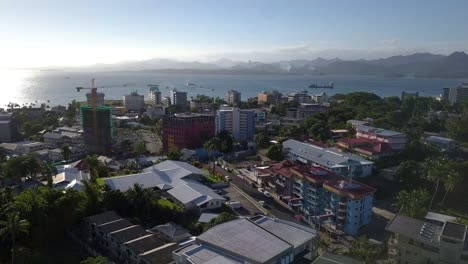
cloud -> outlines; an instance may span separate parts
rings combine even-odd
[[[388,39],[384,40],[381,40],[379,43],[384,46],[398,46],[400,43],[401,42],[397,39]]]

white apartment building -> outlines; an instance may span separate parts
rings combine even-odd
[[[323,92],[319,94],[315,94],[311,96],[311,100],[319,104],[322,104],[327,102],[328,98],[326,93],[324,92]]]
[[[148,93],[148,99],[150,103],[150,105],[154,106],[158,106],[162,104],[161,97],[161,93],[159,89],[159,85],[150,85],[150,89]]]
[[[138,112],[144,110],[145,107],[144,102],[144,96],[142,95],[140,95],[135,91],[131,93],[131,94],[123,96],[123,104],[125,108],[129,111],[133,111]]]
[[[247,140],[253,140],[255,132],[255,114],[254,110],[242,110],[238,108],[234,107],[223,107],[217,111],[216,118],[216,134],[224,130],[231,134],[234,139],[238,141]]]

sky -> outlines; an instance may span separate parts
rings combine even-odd
[[[441,54],[448,54],[454,51],[468,51],[468,0],[298,0],[194,0],[190,1],[172,0],[127,1],[87,0],[74,1],[30,0],[0,0],[0,67],[17,67],[74,66],[156,58],[208,61],[224,58],[239,60],[275,61],[289,59],[312,59],[316,57],[351,59],[370,59],[417,52],[429,52]]]

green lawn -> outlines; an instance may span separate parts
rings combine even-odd
[[[205,178],[209,181],[213,183],[217,183],[222,181],[221,180],[214,176],[210,174],[211,175],[204,175]]]
[[[104,186],[105,185],[104,180],[104,178],[98,178],[97,177],[96,182],[99,186]]]
[[[173,210],[180,211],[184,209],[180,207],[180,206],[175,203],[172,202],[166,199],[159,199],[157,202],[161,207],[171,209],[169,210]]]

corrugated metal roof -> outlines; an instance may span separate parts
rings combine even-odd
[[[224,201],[225,199],[212,191],[210,188],[194,180],[187,179],[186,177],[194,174],[197,175],[205,174],[205,172],[185,162],[173,161],[165,161],[151,167],[145,172],[138,174],[116,177],[104,179],[104,182],[112,189],[117,189],[121,191],[125,191],[131,188],[136,184],[140,185],[144,188],[159,188],[162,190],[168,190],[168,193],[183,204],[192,203],[199,206],[213,199]]]
[[[309,241],[317,237],[316,230],[311,228],[290,222],[283,221],[279,219],[275,219],[268,217],[264,217],[255,221],[255,223],[271,233],[279,237],[295,247],[295,248],[300,246]]]
[[[217,248],[231,254],[237,255],[253,262],[266,263],[272,259],[292,249],[292,245],[291,245],[246,219],[238,219],[221,224],[213,227],[199,236],[196,240],[211,247]]]
[[[330,148],[323,148],[306,143],[291,139],[283,142],[283,148],[289,152],[318,164],[322,166],[330,168],[337,167],[346,167],[350,165],[363,164],[371,164],[373,163],[357,155],[346,153],[339,152],[338,150]]]

